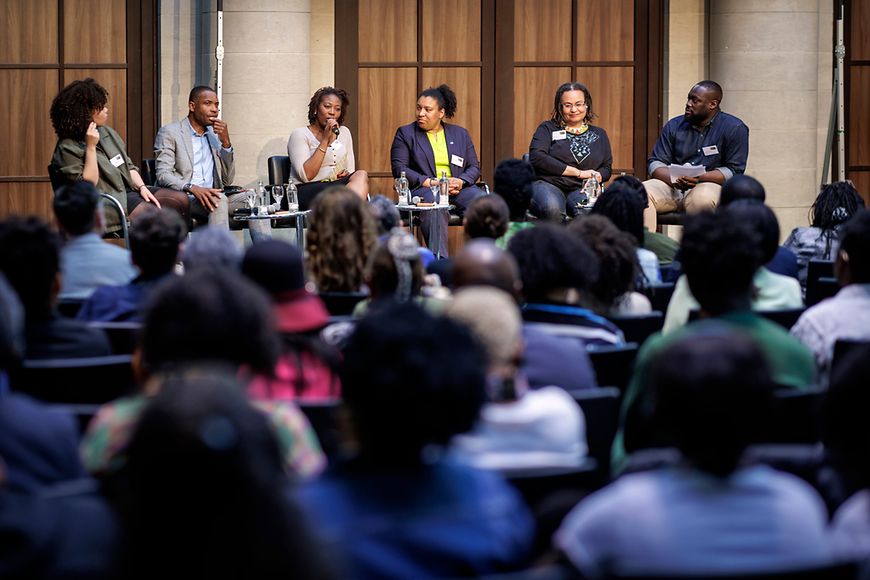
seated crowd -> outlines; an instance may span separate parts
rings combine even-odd
[[[356,169],[344,91],[326,86],[311,97],[307,126],[294,130],[287,145],[300,204],[309,214],[304,248],[271,238],[269,219],[253,227],[247,249],[228,231],[229,216],[245,199],[227,189],[234,176],[232,143],[212,89],[197,86],[190,94],[188,116],[161,129],[155,144],[157,184],[148,188],[107,120],[107,92],[90,78],[63,89],[51,110],[59,140],[53,163],[68,183],[57,188],[53,206],[61,235],[36,218],[0,221],[0,538],[0,578],[151,578],[173,569],[184,577],[413,578],[510,577],[604,578],[730,575],[844,570],[856,577],[870,569],[870,438],[864,420],[870,347],[870,212],[851,182],[825,185],[811,209],[811,227],[796,229],[780,247],[780,226],[759,182],[745,174],[744,124],[718,110],[722,87],[706,80],[691,89],[697,111],[662,134],[646,182],[624,174],[600,189],[611,177],[610,144],[603,129],[590,127],[592,99],[586,86],[568,82],[556,94],[553,120],[543,123],[532,142],[532,161],[506,159],[495,170],[492,195],[476,185],[480,166],[467,130],[445,122],[457,109],[456,95],[445,85],[420,92],[415,123],[398,128],[391,152],[393,166],[426,201],[436,196],[438,172],[462,211],[466,239],[459,253],[446,259],[446,213],[423,212],[419,243],[391,200],[369,195],[367,172]],[[72,407],[65,396],[87,385],[57,384],[50,401],[28,396],[39,364],[106,360],[120,357],[133,379],[110,398]],[[670,183],[664,141],[720,115],[733,127],[732,164]],[[129,251],[99,239],[119,225],[105,217],[98,188],[126,203],[130,221]],[[809,262],[826,260],[841,287],[835,295],[805,309]],[[800,440],[771,441],[786,401],[809,401]],[[649,227],[672,208],[671,189],[689,192],[680,204],[689,209],[679,243]],[[576,168],[559,160],[590,145],[597,166]],[[136,335],[126,351],[109,333],[121,322]],[[786,327],[774,313],[794,313]]]

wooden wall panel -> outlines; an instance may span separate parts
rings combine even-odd
[[[633,67],[582,67],[576,69],[575,79],[588,87],[593,99],[593,110],[599,117],[592,122],[607,131],[613,153],[613,169],[630,170],[633,166],[632,156],[633,146],[634,116],[634,96]]]
[[[57,91],[57,71],[48,69],[0,69],[0,101],[3,105],[0,109],[0,126],[4,127],[5,136],[0,141],[0,176],[35,176],[47,174],[47,168],[56,140],[49,117],[50,104]]]
[[[532,136],[538,125],[551,117],[555,92],[560,85],[571,80],[571,69],[567,67],[517,67],[514,71],[514,124],[513,147],[514,156],[518,158],[527,153]]]
[[[480,69],[476,67],[451,67],[447,68],[423,68],[422,75],[422,88],[439,85],[445,82],[453,89],[457,96],[457,112],[453,119],[445,119],[446,122],[462,126],[468,130],[471,135],[479,158],[481,151],[481,92]]]
[[[481,0],[422,0],[422,62],[477,62],[481,60]]]
[[[64,51],[65,61],[72,64],[123,63],[127,61],[126,46],[126,2],[115,0],[64,0]]]
[[[397,128],[414,120],[416,90],[416,68],[365,68],[359,70],[359,130],[357,150],[357,166],[370,172],[390,172],[390,148]]]
[[[848,136],[848,154],[847,165],[853,165],[870,166],[870,99],[870,66],[858,65],[852,65],[850,69],[851,75],[849,90],[849,126],[847,130]],[[866,11],[870,14],[870,8]]]
[[[858,0],[853,0],[850,17],[851,19],[851,31],[850,46],[847,47],[847,57],[853,60],[870,60],[870,8],[866,1]],[[839,8],[836,13],[839,14]]]
[[[417,37],[415,32],[417,25],[417,0],[359,0],[359,43],[359,62],[382,62],[386,61],[407,62],[417,62]]]
[[[53,219],[51,203],[53,193],[49,182],[38,182],[18,183],[0,182],[0,216],[18,215],[23,216],[39,216],[45,221],[51,223]]]
[[[4,0],[0,5],[0,64],[49,64],[58,62],[58,35],[57,0]]]
[[[634,0],[577,0],[576,59],[580,61],[629,61],[634,59]]]
[[[866,207],[870,207],[870,170],[861,170],[863,171],[852,170],[847,173],[847,178],[851,180],[856,188],[863,198]]]
[[[127,71],[123,69],[64,69],[64,86],[73,81],[90,77],[94,79],[108,91],[109,95],[108,99],[109,115],[108,125],[117,131],[123,139],[127,140]]]
[[[551,61],[560,61],[571,60],[571,19],[572,11],[571,0],[548,0],[544,2],[537,0],[515,0],[514,21],[514,60],[518,62]]]

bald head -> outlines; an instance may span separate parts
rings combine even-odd
[[[476,239],[467,243],[454,259],[453,272],[453,285],[456,289],[468,286],[492,286],[500,289],[515,297],[519,296],[521,285],[517,264],[511,255],[495,245],[492,240],[484,239]]]

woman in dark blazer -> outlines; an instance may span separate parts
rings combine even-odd
[[[588,124],[595,116],[592,109],[592,97],[587,87],[579,83],[572,82],[561,85],[556,91],[551,119],[540,124],[535,132],[530,145],[529,157],[538,178],[533,184],[533,197],[531,212],[541,218],[559,222],[567,215],[573,217],[578,212],[577,205],[586,198],[582,191],[587,179],[594,177],[601,185],[611,177],[612,154],[609,140],[604,129]]]
[[[467,130],[460,126],[443,123],[444,118],[452,118],[456,110],[457,102],[455,94],[446,84],[435,88],[430,87],[420,93],[416,107],[416,121],[398,128],[391,149],[391,163],[393,176],[398,178],[404,170],[414,197],[418,196],[427,202],[437,201],[429,186],[436,184],[443,171],[448,172],[450,200],[460,215],[471,201],[485,193],[474,185],[480,175],[480,166],[471,138]],[[443,211],[421,213],[422,231],[427,244],[432,251],[443,257],[447,255],[447,236],[448,212]]]

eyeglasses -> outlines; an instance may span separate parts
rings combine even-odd
[[[586,103],[562,103],[561,105],[563,109],[570,110],[573,108],[578,108],[576,109],[584,108],[586,107]]]

